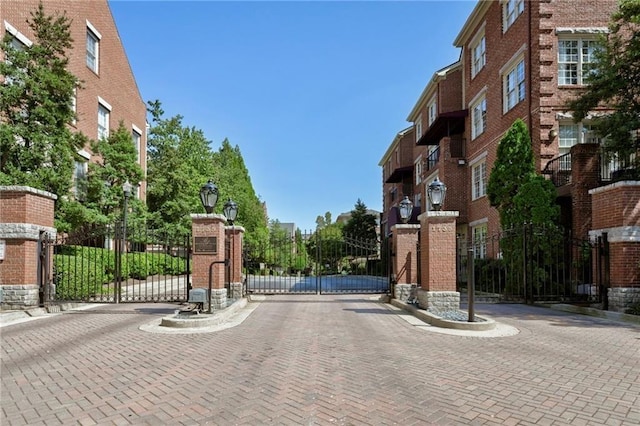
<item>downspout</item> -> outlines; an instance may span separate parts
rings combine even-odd
[[[532,12],[533,2],[525,2],[528,6],[528,29],[527,33],[528,45],[528,59],[529,73],[527,73],[528,84],[527,82],[528,90],[528,97],[527,101],[528,105],[528,128],[530,140],[533,144],[533,125],[532,102],[532,72],[533,68],[532,59]],[[538,153],[536,162],[540,164],[541,168],[541,151]],[[537,150],[541,150],[539,143]],[[537,165],[535,169],[540,169]]]

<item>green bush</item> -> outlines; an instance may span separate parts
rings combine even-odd
[[[640,302],[639,302],[632,304],[631,307],[625,310],[625,313],[635,315],[640,315]]]
[[[104,284],[108,283],[114,277],[106,273],[102,264],[97,262],[93,263],[87,261],[81,257],[57,254],[54,258],[54,270],[53,281],[56,287],[56,297],[60,300],[76,300],[107,293],[110,291],[104,288]]]

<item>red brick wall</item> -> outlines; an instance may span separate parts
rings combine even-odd
[[[592,202],[589,190],[599,186],[600,182],[600,170],[599,145],[595,144],[579,144],[571,148],[571,177],[572,183],[571,187],[572,213],[572,231],[574,238],[584,239],[588,238],[588,234],[591,227],[592,211],[591,213]]]
[[[193,264],[192,283],[192,288],[208,288],[209,282],[209,268],[212,262],[217,261],[221,261],[225,259],[225,238],[224,217],[220,215],[194,215],[192,219],[192,233],[194,240],[198,237],[217,237],[217,253],[213,254],[207,253],[197,253],[195,243],[193,244],[192,259]],[[225,288],[225,267],[221,264],[217,264],[213,266],[212,281],[212,289],[218,289]]]
[[[230,280],[231,283],[242,283],[242,250],[244,230],[244,227],[227,227],[225,232],[230,240],[230,257],[231,265],[230,269],[231,273]]]
[[[609,231],[610,251],[610,277],[611,287],[640,287],[640,241],[636,238],[631,241],[624,241],[629,238],[617,239],[615,234],[623,227],[634,227],[635,230],[640,229],[640,183],[634,182],[619,182],[603,188],[598,188],[591,191],[592,201],[592,229]]]
[[[394,255],[393,260],[393,271],[396,275],[396,282],[399,284],[414,284],[418,282],[417,271],[417,247],[419,226],[414,225],[397,225],[394,229],[392,242]]]
[[[133,124],[142,131],[140,164],[146,171],[146,106],[141,96],[109,7],[106,0],[79,1],[75,0],[47,0],[43,3],[45,12],[50,15],[56,12],[65,11],[67,16],[72,19],[71,34],[74,41],[73,48],[69,53],[69,71],[81,80],[82,88],[77,91],[77,122],[73,127],[91,139],[97,139],[98,119],[98,95],[112,106],[110,117],[110,129],[116,130],[121,120],[130,132]],[[30,12],[36,9],[41,0],[1,0],[0,5],[0,17],[34,42],[35,38],[26,22],[30,17]],[[87,20],[99,31],[102,37],[99,43],[99,71],[97,75],[86,66],[86,44]],[[143,200],[146,184],[142,181],[141,196]],[[84,150],[92,152],[88,145]],[[91,161],[100,160],[94,156]],[[2,36],[5,29],[3,23]]]
[[[54,227],[54,200],[47,197],[43,197],[31,192],[25,191],[15,191],[0,191],[0,205],[3,207],[0,210],[0,223],[29,223],[42,226],[50,227]]]
[[[435,211],[421,216],[420,244],[421,248],[421,289],[428,291],[456,291],[456,222],[455,217],[447,216],[438,216]],[[450,212],[442,212],[445,214]]]

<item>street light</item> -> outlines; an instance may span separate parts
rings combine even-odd
[[[230,197],[227,202],[225,204],[223,208],[223,211],[224,215],[227,219],[232,226],[233,224],[236,219],[238,211],[238,206]]]
[[[407,223],[411,217],[413,209],[413,204],[410,199],[406,195],[403,200],[399,203],[399,210],[400,218],[403,223]]]
[[[442,182],[437,178],[428,186],[427,193],[430,202],[432,206],[434,211],[440,211],[444,202],[447,190],[446,185]]]
[[[207,214],[213,213],[214,208],[217,202],[218,196],[218,187],[210,180],[200,188],[200,198],[203,206]]]

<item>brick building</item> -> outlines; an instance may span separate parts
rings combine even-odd
[[[521,0],[479,1],[454,41],[454,46],[461,49],[460,60],[434,73],[407,119],[412,125],[397,135],[379,164],[383,167],[383,224],[388,232],[395,219],[397,203],[406,195],[412,197],[417,214],[426,210],[426,187],[437,177],[448,186],[446,209],[460,211],[457,233],[475,240],[497,233],[500,229],[498,212],[490,207],[486,193],[487,181],[495,159],[499,141],[516,119],[523,119],[529,129],[538,171],[542,172],[550,161],[570,152],[572,146],[595,141],[588,122],[576,124],[564,110],[564,104],[582,84],[582,75],[592,55],[598,35],[606,31],[610,16],[617,6],[617,0],[576,2],[571,0],[528,2]],[[590,210],[572,207],[572,199],[581,196],[567,189],[558,193],[566,222],[583,223],[590,222]],[[413,133],[413,158],[407,159],[402,154],[410,149],[399,144],[399,136]],[[571,159],[564,157],[564,172],[571,173]],[[579,233],[585,237],[589,231],[583,227]],[[394,155],[403,161],[394,161]],[[394,191],[403,191],[395,197]],[[587,195],[588,188],[581,191]]]
[[[571,230],[574,238],[593,241],[608,241],[611,273],[605,272],[599,284],[607,295],[610,309],[621,311],[640,300],[640,220],[638,216],[640,183],[633,179],[633,163],[639,156],[625,158],[606,156],[589,120],[602,111],[595,111],[581,123],[574,123],[570,112],[565,111],[566,102],[582,87],[600,35],[607,32],[611,15],[617,8],[617,0],[591,0],[578,2],[571,0],[493,0],[478,2],[454,41],[454,46],[461,50],[459,61],[435,72],[406,119],[411,125],[396,135],[380,162],[383,181],[383,206],[382,225],[388,237],[398,222],[398,204],[405,195],[413,199],[414,210],[410,224],[418,224],[417,216],[429,209],[425,188],[437,177],[448,186],[444,210],[459,211],[456,228],[457,237],[473,243],[476,257],[495,257],[500,246],[487,244],[487,239],[501,231],[498,212],[490,206],[486,192],[488,178],[495,162],[499,142],[516,119],[523,119],[529,130],[537,171],[553,182],[557,189],[557,201],[560,206],[562,224]],[[460,253],[459,266],[466,263],[464,249]]]
[[[138,151],[139,164],[146,171],[146,106],[141,96],[110,10],[107,0],[80,1],[68,0],[49,0],[43,3],[45,14],[65,13],[72,20],[70,29],[74,47],[69,52],[69,71],[81,81],[82,87],[77,90],[74,102],[77,119],[72,125],[74,131],[80,131],[93,141],[109,135],[110,130],[116,129],[121,121],[131,132],[133,141]],[[0,12],[3,35],[7,33],[12,35],[16,46],[28,46],[33,43],[34,37],[26,21],[31,18],[31,12],[37,9],[40,0],[3,0],[0,4]],[[75,179],[85,179],[88,162],[99,161],[88,146],[78,152],[83,161],[77,161]],[[140,181],[137,193],[138,198],[145,199],[145,183]]]

